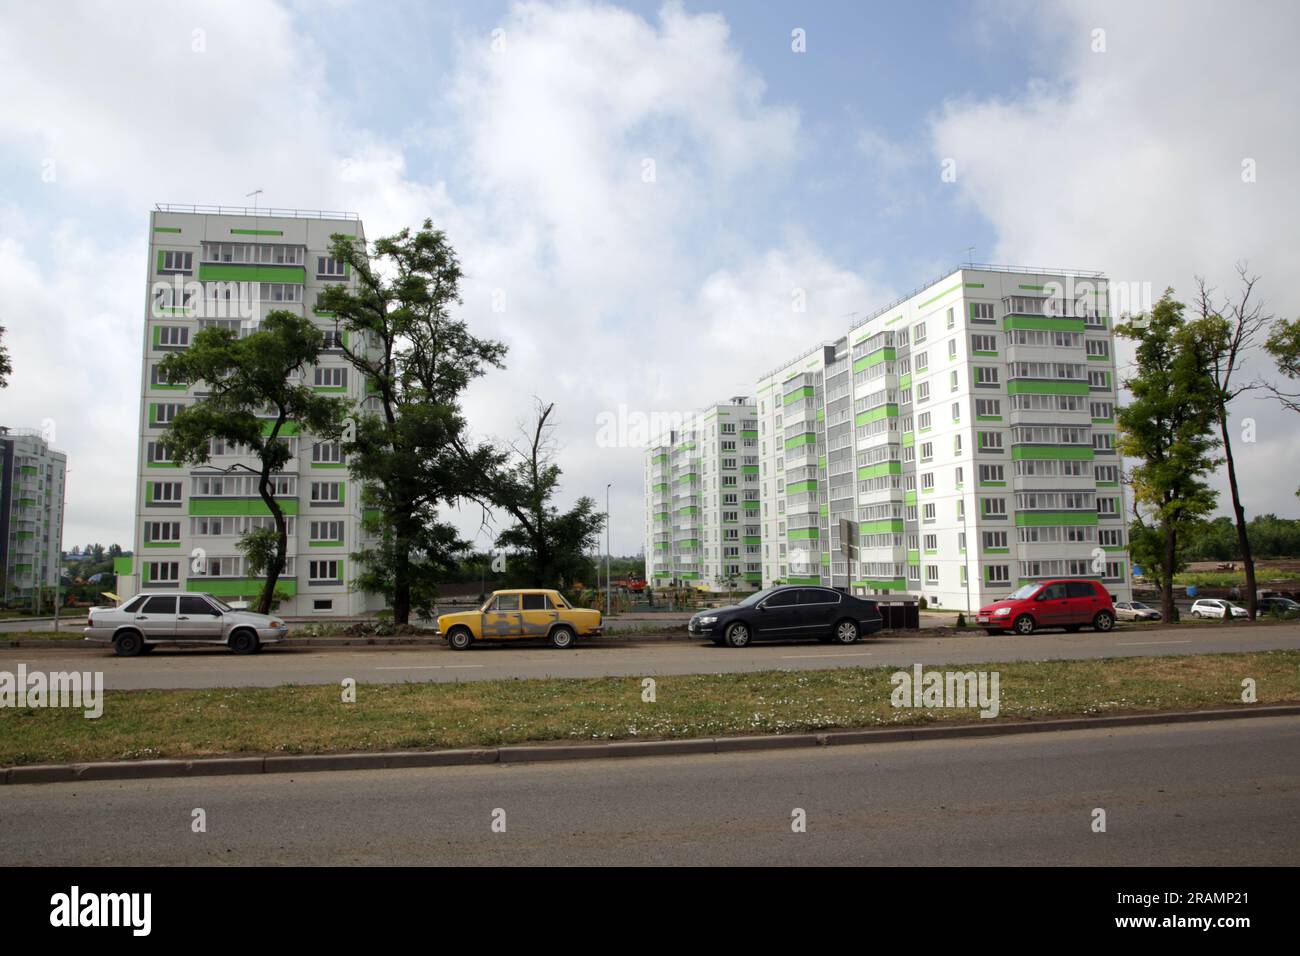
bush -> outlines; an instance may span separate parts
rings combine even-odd
[[[958,613],[956,621],[956,626],[958,629],[962,629],[966,628],[967,624],[966,618],[964,613]]]

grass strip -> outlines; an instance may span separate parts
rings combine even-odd
[[[357,703],[342,703],[341,687],[331,685],[199,690],[140,690],[107,692],[101,718],[86,719],[80,710],[0,707],[0,766],[61,762],[200,757],[233,754],[285,754],[474,747],[550,741],[579,742],[781,733],[978,720],[977,708],[896,708],[891,705],[893,667],[657,676],[655,703],[643,702],[642,677],[624,677],[357,685]],[[1227,654],[926,666],[925,671],[998,671],[1001,719],[1029,719],[1242,706],[1243,680],[1251,678],[1259,703],[1300,702],[1300,650]]]

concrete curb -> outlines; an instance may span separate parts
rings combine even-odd
[[[1158,724],[1300,715],[1300,703],[1226,709],[1054,719],[1050,720],[865,729],[797,734],[640,741],[622,741],[599,744],[542,744],[448,750],[209,758],[193,760],[157,760],[0,767],[0,785],[33,784],[231,775],[416,768],[700,754],[718,754],[826,746],[845,746],[1092,729],[1107,729]]]

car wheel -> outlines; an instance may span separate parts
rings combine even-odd
[[[1027,636],[1032,634],[1036,628],[1036,624],[1034,620],[1030,615],[1023,614],[1014,621],[1014,629],[1018,634]]]
[[[1108,611],[1101,611],[1095,617],[1093,621],[1093,626],[1096,631],[1101,632],[1110,632],[1114,627],[1115,622],[1113,617]]]
[[[136,631],[127,631],[119,634],[114,638],[114,649],[117,656],[130,657],[139,655],[145,646],[142,635]]]
[[[550,634],[550,642],[553,647],[560,649],[568,649],[573,647],[575,640],[575,634],[572,628],[566,625],[561,625],[554,628]]]
[[[233,633],[229,641],[230,649],[236,654],[244,655],[256,653],[260,645],[259,640],[255,632],[247,629],[240,629]]]
[[[729,626],[726,631],[725,640],[727,645],[733,648],[741,648],[746,646],[750,643],[751,635],[748,626],[741,622],[736,622]]]
[[[837,643],[845,645],[856,643],[859,638],[859,632],[857,624],[849,620],[842,620],[835,626],[834,638]]]
[[[468,649],[473,641],[473,636],[469,629],[464,627],[456,627],[449,632],[447,638],[448,645],[454,650],[462,651]]]

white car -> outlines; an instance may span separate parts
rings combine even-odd
[[[1190,611],[1192,617],[1208,619],[1226,619],[1230,613],[1232,617],[1248,617],[1248,610],[1227,600],[1215,599],[1201,599],[1194,602]]]
[[[284,641],[289,628],[282,618],[236,609],[210,594],[151,591],[140,593],[118,608],[99,607],[90,610],[84,632],[85,640],[98,643],[111,643],[119,656],[135,656],[160,644],[223,645],[238,654],[256,653],[263,644]]]

